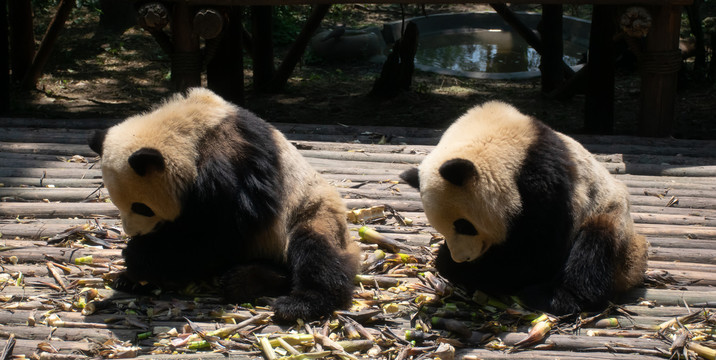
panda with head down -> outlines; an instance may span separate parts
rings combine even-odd
[[[504,103],[493,101],[469,110],[446,130],[437,146],[418,166],[401,174],[401,178],[419,190],[426,215],[432,226],[446,238],[435,259],[436,268],[445,278],[470,290],[481,290],[491,294],[519,295],[526,305],[557,314],[565,314],[602,309],[616,295],[642,283],[647,261],[647,244],[644,237],[634,233],[627,190],[577,142]]]
[[[190,283],[218,278],[228,302],[251,301],[260,296],[280,296],[272,304],[276,320],[314,319],[350,304],[359,253],[355,244],[348,238],[344,206],[338,192],[315,172],[294,147],[273,127],[250,112],[227,102],[207,89],[196,88],[170,98],[151,112],[131,117],[107,130],[94,133],[90,140],[90,147],[101,155],[103,180],[113,202],[119,208],[124,230],[131,238],[123,252],[127,268],[113,286],[118,289],[135,292],[157,287],[167,290],[181,290]]]

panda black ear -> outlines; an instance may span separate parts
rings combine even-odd
[[[91,149],[100,155],[102,155],[103,148],[103,144],[106,136],[107,130],[95,130],[91,132],[88,138],[88,144]]]
[[[414,167],[407,170],[400,174],[400,178],[406,182],[409,185],[419,190],[419,173],[418,168]]]
[[[452,159],[445,162],[440,166],[439,171],[440,175],[446,180],[455,185],[462,186],[469,177],[473,176],[477,176],[477,171],[473,163],[469,160],[457,158],[458,159]]]
[[[128,161],[130,165],[138,175],[143,176],[150,170],[155,170],[159,171],[164,170],[165,166],[164,158],[158,150],[151,148],[141,148],[133,153],[129,158]]]

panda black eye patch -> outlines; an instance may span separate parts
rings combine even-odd
[[[455,229],[456,233],[464,235],[474,236],[478,234],[478,232],[475,228],[468,220],[464,219],[459,219],[455,221],[454,221],[453,225]]]
[[[132,203],[131,208],[132,212],[136,213],[143,216],[150,217],[154,216],[155,214],[148,206],[142,203],[134,202],[136,203]]]

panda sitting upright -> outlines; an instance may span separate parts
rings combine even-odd
[[[518,295],[529,306],[559,315],[604,308],[612,297],[642,283],[647,261],[647,241],[634,232],[627,190],[577,142],[502,102],[493,101],[473,108],[457,120],[446,130],[437,146],[418,166],[400,175],[408,184],[419,189],[426,215],[432,226],[446,238],[435,259],[436,269],[447,279],[472,291],[478,289],[491,294]]]
[[[144,283],[164,289],[179,290],[196,281],[219,279],[227,302],[251,301],[260,296],[281,296],[272,304],[276,320],[314,319],[351,304],[353,279],[358,267],[358,248],[348,237],[344,205],[337,191],[315,172],[292,144],[276,129],[250,112],[227,102],[207,89],[195,88],[171,98],[149,113],[131,117],[108,130],[96,132],[90,139],[90,147],[101,155],[103,180],[113,202],[119,208],[124,230],[131,238],[123,252],[127,268],[113,286],[118,289],[132,292],[144,289]]]

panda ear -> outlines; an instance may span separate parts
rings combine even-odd
[[[129,158],[128,161],[130,165],[138,175],[143,176],[150,170],[162,171],[165,167],[164,159],[162,155],[158,150],[151,148],[141,148],[133,153]]]
[[[400,178],[405,181],[408,185],[419,190],[419,173],[418,168],[414,167],[413,167],[409,169],[400,174]]]
[[[98,154],[102,155],[103,148],[103,144],[106,136],[107,130],[96,130],[91,132],[88,138],[88,144],[90,148]]]
[[[440,175],[446,180],[451,183],[458,186],[462,186],[469,177],[477,176],[477,171],[474,165],[471,161],[465,159],[455,158],[457,159],[452,159],[445,162],[440,166],[439,171]]]

